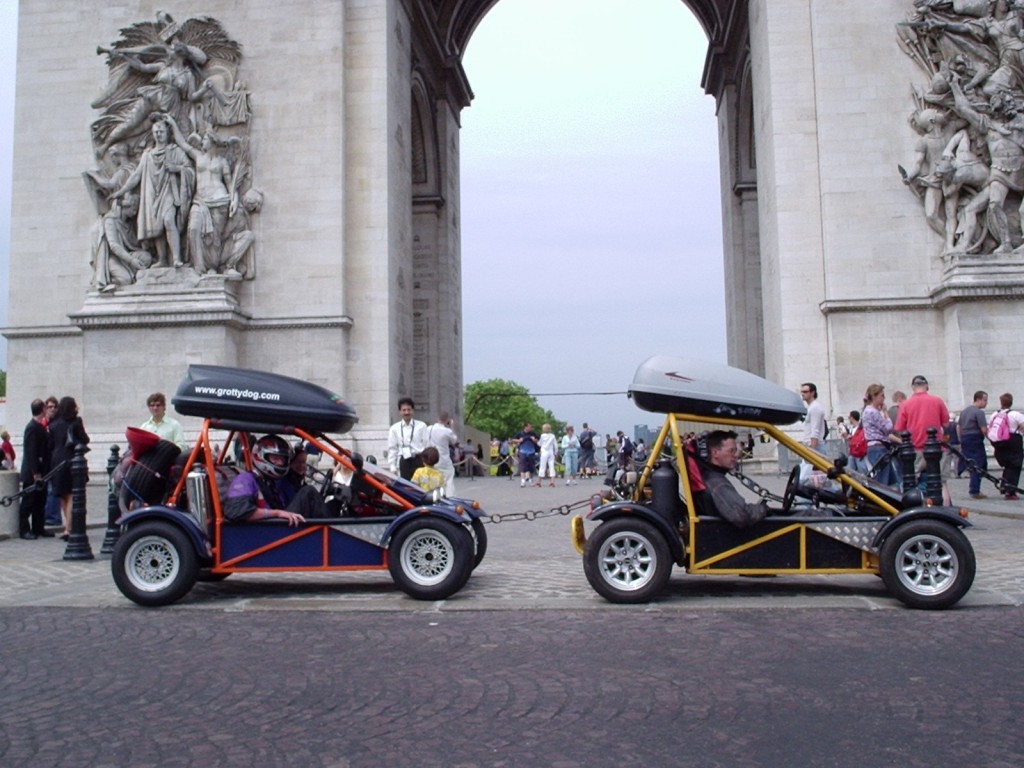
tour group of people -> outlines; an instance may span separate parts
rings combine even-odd
[[[19,479],[22,487],[19,515],[19,536],[26,541],[57,536],[46,528],[62,528],[60,536],[67,541],[71,531],[72,484],[71,463],[77,445],[86,445],[91,442],[74,397],[34,399],[30,405],[31,418],[24,429]],[[184,434],[180,424],[166,415],[166,397],[157,391],[146,399],[150,417],[139,426],[184,448]],[[13,446],[5,440],[5,466],[15,467],[16,457]]]
[[[579,479],[604,475],[612,464],[628,466],[647,457],[643,440],[633,441],[620,430],[615,436],[601,435],[584,422],[579,433],[570,424],[561,436],[554,433],[550,424],[543,424],[538,432],[532,423],[525,423],[519,433],[503,438],[496,438],[490,443],[489,464],[483,461],[483,446],[462,445],[452,428],[452,420],[448,412],[442,411],[435,422],[429,425],[415,418],[415,404],[411,397],[403,397],[398,402],[399,419],[388,429],[387,464],[391,471],[428,489],[444,487],[449,494],[453,493],[457,467],[462,466],[467,475],[489,473],[492,466],[496,466],[497,475],[512,478],[519,475],[521,487],[555,486],[557,479],[563,479],[566,485],[576,484]]]
[[[562,478],[567,486],[577,484],[579,478],[586,479],[605,475],[611,466],[629,468],[647,458],[647,449],[642,439],[635,442],[620,430],[613,436],[609,434],[601,435],[584,422],[578,434],[572,425],[566,426],[564,435],[555,435],[550,424],[543,424],[538,434],[531,423],[525,423],[521,432],[507,438],[493,440],[491,444],[491,461],[497,468],[497,474],[511,479],[518,473],[521,486],[541,487],[546,479],[549,486],[556,486],[556,478]]]
[[[989,394],[983,390],[974,391],[971,402],[958,413],[951,413],[942,398],[930,392],[927,377],[919,374],[912,379],[910,397],[897,389],[887,406],[885,385],[872,383],[865,390],[862,409],[850,411],[846,418],[835,416],[833,432],[828,430],[824,410],[817,400],[817,390],[813,382],[801,385],[801,395],[807,405],[808,413],[804,425],[803,441],[818,451],[824,447],[825,436],[841,440],[852,469],[872,473],[879,482],[894,484],[902,483],[902,468],[892,449],[901,443],[900,433],[908,431],[916,453],[915,472],[923,469],[923,450],[930,428],[935,428],[944,448],[942,464],[944,477],[960,477],[966,472],[969,477],[969,496],[974,499],[988,498],[981,490],[982,474],[989,469],[989,447],[1002,472],[997,489],[1005,500],[1019,500],[1018,486],[1024,457],[1024,414],[1013,408],[1013,393],[1001,393],[996,403],[990,403]],[[993,404],[997,406],[992,413],[987,413]]]

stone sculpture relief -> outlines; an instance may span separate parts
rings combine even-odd
[[[140,22],[121,30],[121,38],[108,47],[98,46],[97,53],[106,55],[109,77],[105,92],[91,104],[102,113],[90,126],[98,167],[82,174],[100,217],[93,231],[94,288],[108,294],[163,269],[162,279],[177,270],[192,270],[188,277],[220,275],[229,280],[251,279],[256,275],[252,251],[256,241],[251,217],[260,211],[264,195],[252,186],[249,146],[249,92],[237,76],[242,51],[213,17],[191,18],[179,24],[162,11],[154,21]]]
[[[916,109],[909,120],[919,136],[913,160],[899,170],[905,183],[921,199],[928,224],[943,238],[943,253],[948,263],[970,257],[1016,257],[1024,253],[1024,50],[1024,0],[915,0],[913,12],[897,27],[900,48],[917,63],[928,78],[926,85],[915,88]]]

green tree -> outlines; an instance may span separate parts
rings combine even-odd
[[[6,371],[0,369],[0,397],[6,397]]]
[[[519,432],[526,421],[532,423],[538,433],[543,423],[549,423],[556,434],[564,432],[564,423],[555,418],[553,414],[539,405],[526,387],[511,381],[500,379],[472,382],[465,389],[465,423],[498,438],[509,437]]]

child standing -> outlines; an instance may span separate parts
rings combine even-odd
[[[435,468],[440,456],[438,449],[433,446],[428,446],[419,455],[422,465],[413,472],[412,481],[425,491],[429,492],[444,486],[446,481],[443,472]]]

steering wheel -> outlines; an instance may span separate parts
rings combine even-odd
[[[790,472],[783,495],[782,506],[782,511],[784,514],[789,512],[794,503],[799,482],[800,465],[798,463]]]
[[[312,481],[320,480],[320,494],[322,499],[326,500],[332,493],[332,488],[334,484],[333,479],[333,471],[327,471],[310,468],[308,475]]]

